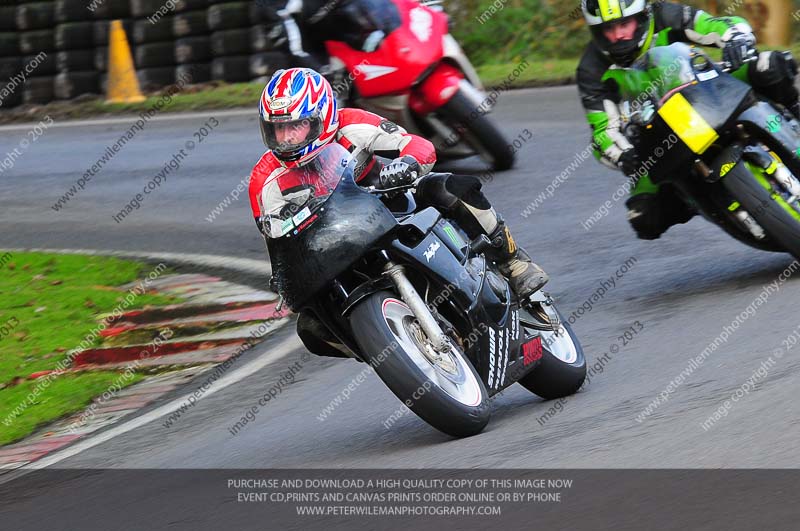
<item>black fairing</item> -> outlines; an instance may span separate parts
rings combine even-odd
[[[789,120],[780,113],[771,105],[765,102],[758,102],[738,116],[737,121],[743,125],[748,132],[766,144],[777,153],[787,167],[796,175],[800,175],[800,124],[795,120]]]
[[[349,270],[372,251],[383,251],[390,260],[403,266],[408,277],[418,281],[418,291],[428,282],[431,299],[441,290],[447,289],[446,305],[454,311],[449,314],[453,324],[463,337],[465,351],[491,394],[495,394],[538,366],[536,362],[524,366],[522,348],[525,335],[519,323],[517,305],[505,281],[488,266],[483,255],[465,260],[464,251],[467,243],[459,229],[442,218],[436,209],[430,208],[396,218],[378,197],[359,187],[348,172],[325,203],[306,220],[299,230],[282,237],[267,240],[278,289],[293,311],[307,310],[312,312],[361,359],[357,346],[351,337],[354,332],[342,316],[363,297],[387,287],[387,279],[378,277],[355,286],[347,281]]]
[[[310,222],[300,231],[267,241],[274,276],[279,290],[289,307],[296,312],[301,309],[326,286],[371,250],[379,246],[380,241],[397,226],[397,221],[379,198],[365,191],[353,181],[352,175],[349,171],[326,202],[309,218]]]
[[[519,325],[518,314],[506,282],[498,276],[494,282],[486,279],[496,274],[487,264],[483,257],[472,258],[462,265],[460,251],[454,251],[434,232],[430,232],[422,241],[409,247],[399,240],[392,241],[391,253],[409,268],[419,270],[441,287],[452,285],[448,298],[467,319],[466,329],[474,332],[474,341],[468,340],[466,353],[486,385],[491,396],[515,381],[524,373],[534,369],[536,365],[523,366],[521,345],[524,341],[524,336]],[[429,252],[435,248],[436,253]]]
[[[750,86],[728,74],[720,72],[718,77],[683,88],[680,92],[695,109],[721,137],[729,130],[739,112],[751,100],[752,90]],[[669,138],[674,133],[659,114],[655,114],[650,128],[643,131],[637,144],[637,151],[644,162],[652,157],[654,164],[648,173],[655,184],[689,173],[699,156],[679,139],[675,145],[664,144],[664,140]],[[666,151],[667,156],[657,156],[660,150]]]

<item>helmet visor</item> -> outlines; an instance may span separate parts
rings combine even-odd
[[[322,133],[322,121],[318,116],[299,119],[293,119],[289,117],[271,117],[269,121],[261,120],[261,130],[265,145],[279,157],[292,156],[306,147],[320,137]]]

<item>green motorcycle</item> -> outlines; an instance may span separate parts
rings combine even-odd
[[[636,148],[642,162],[641,175],[647,174],[655,185],[667,183],[675,188],[686,203],[735,238],[753,247],[769,251],[788,252],[800,260],[800,144],[800,124],[791,113],[757,96],[749,85],[730,74],[728,65],[715,63],[701,51],[680,42],[671,45],[653,48],[628,69],[612,69],[606,75],[618,83],[623,96],[622,107],[625,134]]]

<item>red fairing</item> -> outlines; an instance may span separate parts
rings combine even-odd
[[[402,26],[391,32],[374,52],[365,52],[356,50],[339,41],[326,41],[326,47],[330,55],[338,58],[343,61],[353,78],[360,95],[367,98],[397,93],[406,93],[410,88],[430,66],[440,61],[443,56],[443,38],[448,32],[448,22],[447,15],[421,5],[415,0],[394,0],[402,18]]]
[[[409,100],[409,105],[412,111],[420,115],[424,115],[437,109],[446,103],[454,96],[458,89],[460,81],[464,79],[463,73],[457,68],[447,63],[441,63],[431,75],[418,87],[413,91]]]
[[[271,151],[267,151],[260,159],[251,172],[249,187],[249,196],[251,208],[254,218],[260,218],[261,214],[258,202],[259,195],[268,177],[278,170],[284,169],[279,162],[274,156]]]

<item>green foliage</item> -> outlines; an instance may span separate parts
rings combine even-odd
[[[522,59],[539,59],[578,58],[591,36],[585,26],[579,1],[560,2],[556,0],[445,0],[445,6],[454,23],[453,33],[475,65],[502,63],[517,63]],[[681,3],[704,9],[712,13],[723,14],[728,7],[736,10],[734,14],[747,18],[753,10],[739,0],[724,0],[715,2],[706,0],[686,0]],[[792,20],[796,35],[800,27],[800,15]],[[800,2],[795,1],[795,5],[800,7]]]
[[[446,4],[454,22],[453,34],[471,58],[477,65],[498,62],[518,62],[520,58],[577,58],[589,39],[589,34],[584,25],[579,2],[560,2],[549,0],[455,0]]]

